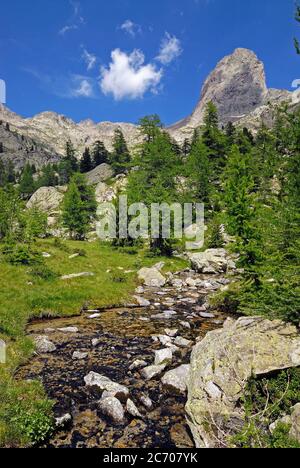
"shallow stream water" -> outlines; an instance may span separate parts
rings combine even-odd
[[[144,292],[138,295],[150,301],[151,305],[146,307],[136,307],[130,306],[117,309],[107,309],[99,311],[100,317],[88,318],[96,312],[86,312],[77,317],[35,321],[28,326],[28,335],[46,335],[58,347],[54,353],[34,356],[29,363],[20,369],[17,378],[28,379],[41,379],[48,395],[55,403],[54,409],[56,418],[69,413],[73,420],[65,427],[56,431],[47,443],[45,447],[76,448],[138,448],[186,448],[193,447],[193,441],[186,422],[184,409],[186,401],[186,395],[177,396],[171,395],[164,389],[160,380],[163,374],[147,382],[142,376],[139,370],[130,371],[129,367],[137,359],[146,361],[150,365],[154,365],[154,352],[165,347],[161,343],[154,341],[153,336],[166,334],[165,329],[177,329],[179,336],[191,341],[190,346],[179,350],[173,357],[173,363],[164,372],[184,364],[189,364],[192,346],[208,332],[221,327],[227,316],[213,310],[214,317],[206,318],[202,316],[207,307],[206,302],[209,294],[226,284],[224,277],[213,275],[199,275],[189,272],[176,274],[173,278],[184,282],[188,278],[200,279],[207,283],[205,287],[175,286],[166,286],[162,288],[144,288]],[[101,395],[97,389],[85,387],[84,378],[91,371],[104,375],[117,383],[127,386],[130,392],[130,397],[135,403],[144,418],[138,419],[126,414],[126,421],[120,426],[114,426],[99,413],[98,405]],[[174,311],[178,314],[169,319],[156,318],[155,315],[169,310]],[[148,409],[139,401],[142,395],[149,397],[153,403],[152,409]],[[89,355],[84,359],[78,361],[71,358],[75,350]],[[57,330],[66,327],[78,327],[78,333],[66,333]],[[92,345],[92,339],[99,339],[97,346]]]

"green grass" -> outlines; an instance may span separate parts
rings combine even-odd
[[[66,316],[78,315],[83,307],[95,308],[118,305],[129,300],[137,284],[137,271],[143,266],[151,266],[160,261],[166,261],[164,271],[174,271],[187,267],[186,261],[177,259],[149,258],[144,251],[114,249],[109,244],[94,242],[57,241],[49,239],[37,242],[35,249],[40,252],[47,252],[52,256],[45,259],[42,267],[14,266],[1,259],[0,266],[0,336],[7,344],[8,361],[6,365],[0,365],[0,446],[26,445],[36,442],[46,435],[50,427],[50,410],[41,386],[15,381],[13,375],[17,368],[31,356],[33,349],[32,343],[26,336],[26,325],[30,319],[35,317]],[[92,272],[95,276],[62,281],[60,276],[82,272]],[[80,256],[69,260],[69,256],[80,251]],[[131,269],[132,273],[124,274]]]

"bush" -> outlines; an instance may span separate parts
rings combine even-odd
[[[4,256],[6,261],[14,265],[32,265],[42,263],[42,256],[38,252],[32,251],[29,245],[23,244],[17,244],[15,245],[7,245],[1,250]]]
[[[247,386],[242,403],[246,411],[246,418],[245,425],[241,431],[232,439],[233,444],[242,448],[300,448],[300,443],[294,440],[289,437],[290,427],[285,424],[279,423],[273,433],[270,432],[269,426],[282,417],[290,414],[292,407],[300,401],[300,368],[290,369],[275,374],[268,378],[251,378]]]
[[[50,281],[56,279],[58,275],[54,272],[48,267],[44,264],[37,264],[39,265],[35,265],[31,270],[30,274],[35,278],[47,281]]]
[[[124,283],[126,282],[126,278],[124,274],[120,272],[114,272],[110,274],[111,278],[111,281],[115,283]]]

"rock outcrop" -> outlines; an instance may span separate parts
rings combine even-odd
[[[48,216],[53,216],[58,215],[60,209],[60,205],[63,199],[67,189],[66,187],[41,187],[34,193],[30,199],[27,204],[28,209],[35,207],[44,212],[48,214]]]
[[[229,318],[222,329],[208,333],[204,339],[194,347],[192,354],[190,376],[188,384],[188,401],[186,407],[189,423],[197,447],[217,447],[226,445],[226,438],[242,427],[245,419],[245,412],[240,401],[248,381],[252,375],[261,376],[276,371],[300,366],[300,335],[295,327],[278,320],[274,321],[266,320],[260,317],[242,318],[236,321]]]

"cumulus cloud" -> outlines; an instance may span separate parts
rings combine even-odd
[[[180,40],[175,36],[170,35],[167,31],[162,41],[159,53],[158,57],[157,55],[157,60],[160,61],[163,65],[167,65],[177,58],[181,55],[183,51]]]
[[[132,20],[128,19],[120,26],[120,29],[127,33],[128,34],[133,37],[135,37],[137,33],[141,33],[141,26],[138,26],[140,25],[134,23]]]
[[[163,74],[162,70],[158,70],[154,64],[145,64],[145,55],[139,50],[135,50],[130,54],[125,53],[119,49],[115,49],[111,55],[111,63],[106,67],[101,67],[101,78],[100,85],[102,92],[106,95],[112,94],[115,100],[142,98],[147,91],[157,92],[157,88],[162,78]]]
[[[94,54],[90,53],[84,48],[83,49],[82,57],[85,62],[87,66],[87,70],[89,71],[93,69],[96,64],[97,60],[97,58]]]

